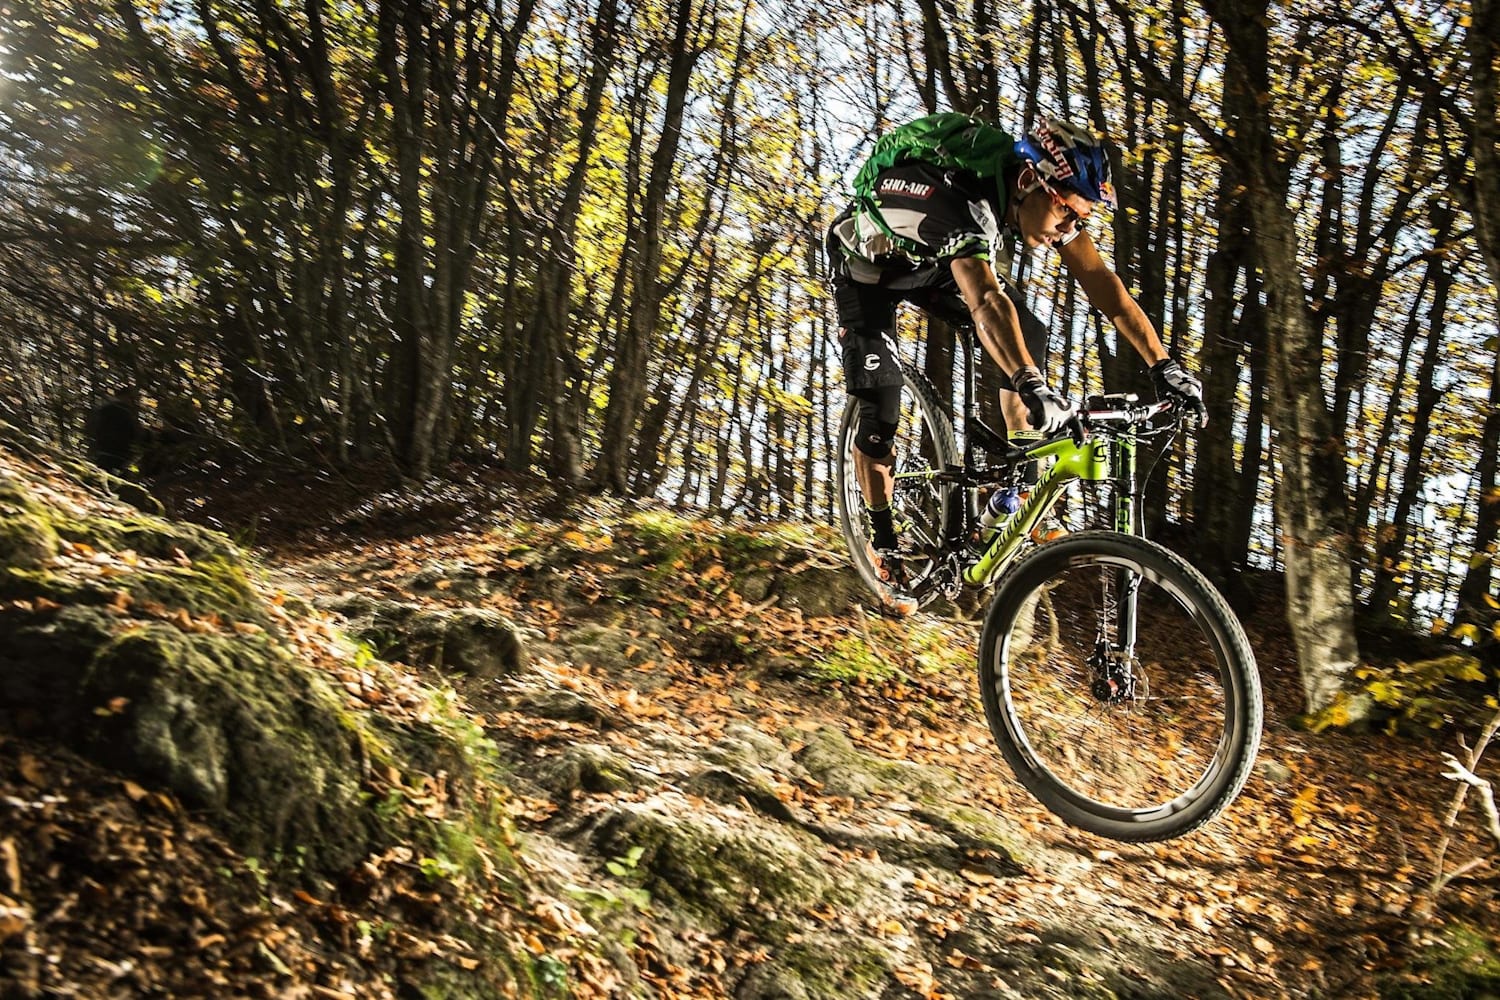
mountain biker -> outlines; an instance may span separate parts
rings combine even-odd
[[[860,409],[854,466],[866,507],[876,567],[888,590],[882,601],[894,614],[910,613],[917,605],[904,593],[899,541],[892,514],[894,451],[902,381],[895,340],[895,308],[903,301],[962,328],[972,326],[987,354],[1001,368],[1000,404],[1012,437],[1054,434],[1076,418],[1075,405],[1050,387],[1042,374],[1047,352],[1047,331],[1014,290],[1003,287],[991,262],[1005,233],[1029,249],[1052,247],[1088,297],[1147,363],[1159,398],[1174,398],[1206,420],[1200,381],[1167,353],[1149,319],[1101,257],[1085,226],[1100,203],[1115,206],[1106,144],[1088,131],[1062,121],[1044,119],[1032,133],[1017,141],[996,127],[961,114],[947,113],[917,120],[884,136],[855,181],[856,199],[832,223],[827,239],[846,385]]]

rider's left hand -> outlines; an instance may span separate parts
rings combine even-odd
[[[1195,414],[1199,428],[1206,426],[1208,420],[1201,381],[1187,370],[1176,360],[1169,357],[1151,366],[1150,372],[1157,397],[1161,400],[1168,400]]]

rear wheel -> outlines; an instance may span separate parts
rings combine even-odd
[[[1110,531],[1086,531],[1045,544],[1019,560],[1000,581],[981,636],[980,679],[983,702],[992,734],[1017,777],[1045,806],[1073,826],[1121,841],[1156,841],[1180,836],[1209,821],[1236,799],[1248,776],[1258,748],[1262,722],[1262,697],[1254,658],[1239,622],[1206,579],[1178,556],[1146,539]]]
[[[956,489],[936,481],[932,474],[959,463],[952,424],[929,381],[904,363],[901,410],[895,445],[895,479],[892,508],[901,544],[900,553],[907,585],[893,589],[882,577],[870,539],[871,531],[863,495],[855,472],[854,458],[859,416],[857,400],[850,399],[841,422],[835,471],[840,524],[854,566],[864,584],[880,598],[909,598],[924,606],[941,592],[934,584],[949,518],[958,516]]]

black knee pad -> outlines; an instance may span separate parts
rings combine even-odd
[[[871,458],[884,459],[892,455],[894,438],[899,423],[900,403],[900,388],[895,385],[861,390],[853,394],[859,405],[859,415],[856,431],[855,446]]]

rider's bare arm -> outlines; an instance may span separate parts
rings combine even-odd
[[[1023,341],[1019,319],[1015,306],[1002,289],[989,262],[979,258],[962,258],[951,261],[951,269],[963,297],[972,315],[978,335],[986,350],[1007,375],[1026,365],[1035,365]]]
[[[1082,288],[1093,306],[1110,319],[1118,331],[1140,354],[1149,366],[1169,356],[1151,322],[1129,293],[1116,273],[1105,263],[1088,232],[1084,231],[1070,242],[1057,248],[1064,265]]]

